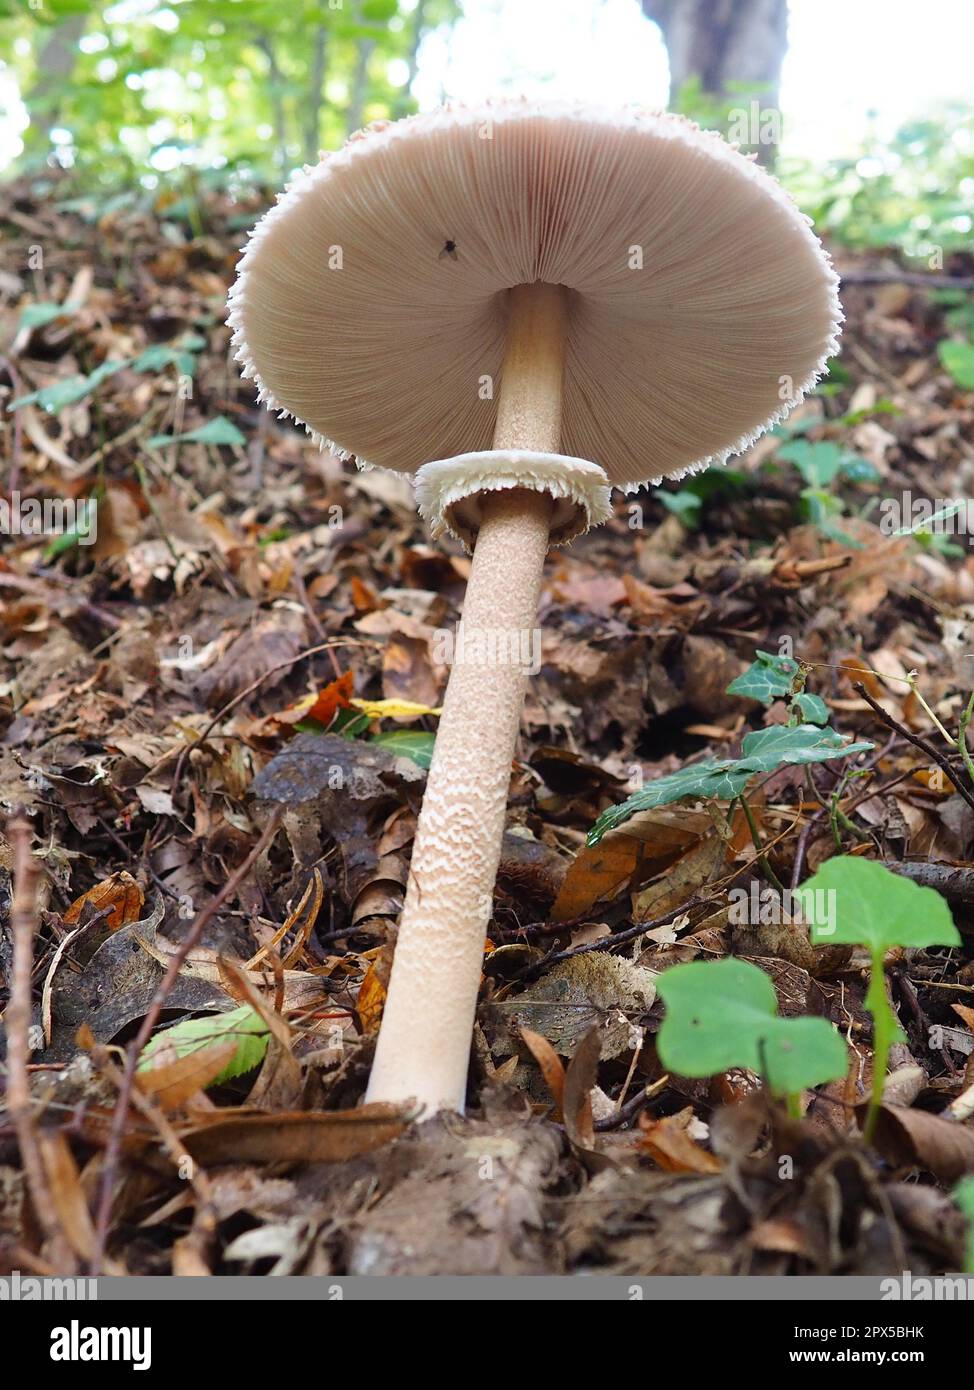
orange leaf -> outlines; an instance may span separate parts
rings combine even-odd
[[[380,1024],[386,996],[386,987],[377,971],[378,960],[373,960],[359,988],[356,1006],[360,1024],[364,1033],[370,1035],[377,1032]]]
[[[697,1144],[687,1131],[686,1125],[692,1117],[692,1110],[688,1109],[657,1121],[643,1112],[639,1122],[642,1133],[638,1147],[647,1152],[659,1167],[669,1172],[681,1173],[711,1174],[721,1171],[722,1164],[714,1155]]]
[[[65,925],[72,925],[78,922],[84,905],[89,902],[96,913],[107,907],[111,908],[106,920],[112,932],[139,919],[144,897],[142,890],[132,876],[124,870],[111,875],[75,900],[65,912],[63,918]]]
[[[555,1112],[552,1118],[557,1122],[561,1122],[565,1080],[565,1069],[561,1059],[550,1042],[542,1035],[528,1028],[521,1026],[520,1033],[522,1038],[540,1069],[544,1080],[555,1102]]]
[[[314,703],[305,713],[303,717],[315,720],[327,728],[339,708],[347,708],[354,689],[354,677],[352,671],[347,671],[320,691]]]

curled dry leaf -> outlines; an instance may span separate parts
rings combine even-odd
[[[639,1148],[650,1156],[663,1171],[682,1173],[711,1174],[721,1171],[722,1165],[719,1159],[700,1145],[688,1131],[694,1118],[693,1107],[687,1107],[683,1111],[658,1120],[643,1112],[639,1121],[640,1135]]]
[[[565,1069],[560,1057],[547,1039],[542,1035],[528,1028],[521,1027],[520,1035],[540,1068],[543,1078],[554,1101],[555,1107],[552,1118],[557,1121],[562,1120],[562,1113],[565,1083]]]
[[[109,909],[106,919],[108,927],[113,931],[138,919],[144,902],[144,895],[136,880],[125,870],[114,873],[93,887],[74,901],[64,913],[63,921],[68,927],[77,923],[86,904],[96,913]]]
[[[883,1104],[880,1110],[874,1141],[876,1148],[893,1163],[926,1169],[942,1181],[952,1182],[966,1174],[974,1172],[974,1128],[924,1111]],[[861,1122],[865,1120],[866,1106],[859,1106],[856,1113]]]
[[[565,1130],[573,1151],[591,1173],[615,1165],[609,1156],[596,1150],[591,1094],[596,1081],[601,1049],[601,1029],[595,1024],[581,1039],[567,1068],[563,1097],[563,1109]]]
[[[273,1114],[245,1111],[224,1111],[213,1121],[181,1135],[181,1139],[190,1155],[204,1166],[227,1163],[304,1163],[344,1161],[379,1147],[398,1137],[415,1114],[404,1107],[382,1103],[372,1103],[350,1110],[330,1112],[288,1112]]]
[[[135,1082],[141,1091],[151,1096],[167,1111],[180,1109],[189,1098],[197,1094],[217,1078],[231,1062],[237,1050],[237,1043],[231,1040],[195,1050],[181,1057],[175,1056],[136,1073]]]

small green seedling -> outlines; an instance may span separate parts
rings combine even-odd
[[[825,1019],[811,1017],[779,1018],[776,992],[768,976],[759,967],[729,957],[720,961],[683,963],[664,972],[658,980],[657,990],[666,1005],[666,1015],[657,1039],[659,1057],[665,1069],[687,1077],[708,1077],[738,1066],[763,1075],[773,1096],[786,1098],[790,1115],[799,1118],[801,1090],[844,1076],[846,1069],[846,1047],[841,1037]]]
[[[968,1220],[968,1226],[965,1265],[965,1273],[974,1274],[974,1177],[967,1177],[960,1182],[954,1190],[953,1194],[955,1202]]]
[[[866,946],[871,956],[870,981],[865,1000],[874,1022],[874,1063],[872,1093],[864,1130],[865,1139],[872,1140],[878,1120],[891,1044],[904,1038],[886,994],[883,968],[885,955],[892,947],[919,948],[962,944],[945,899],[933,889],[920,886],[873,861],[854,856],[837,856],[827,861],[796,893],[814,945],[843,944]]]
[[[154,1035],[143,1050],[138,1063],[138,1071],[146,1071],[160,1064],[159,1053],[166,1055],[171,1048],[179,1060],[203,1049],[230,1042],[236,1043],[236,1051],[224,1068],[209,1084],[216,1085],[240,1076],[258,1066],[263,1059],[269,1042],[269,1031],[266,1023],[250,1005],[244,1005],[221,1014],[183,1020]]]
[[[875,481],[880,475],[870,462],[830,441],[811,442],[805,439],[793,439],[777,450],[776,459],[793,464],[805,483],[801,493],[801,505],[804,516],[826,536],[850,547],[861,549],[861,544],[841,529],[835,520],[845,514],[843,501],[831,490],[840,478],[856,483]]]

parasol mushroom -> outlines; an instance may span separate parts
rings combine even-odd
[[[545,553],[608,517],[610,484],[629,490],[727,460],[788,412],[816,382],[836,344],[840,315],[836,277],[807,220],[771,176],[715,135],[673,115],[514,102],[476,107],[449,107],[369,128],[301,174],[253,231],[232,293],[230,320],[244,374],[258,382],[258,399],[298,419],[340,454],[416,476],[419,507],[436,534],[449,530],[474,552],[469,583],[420,818],[368,1098],[462,1111],[474,1015]]]

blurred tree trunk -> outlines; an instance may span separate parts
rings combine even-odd
[[[273,114],[276,147],[275,156],[279,167],[286,168],[288,156],[287,125],[283,98],[284,80],[271,38],[266,34],[258,33],[256,39],[257,46],[264,54],[268,64],[269,90],[269,98]]]
[[[402,117],[408,109],[411,87],[418,70],[418,53],[425,30],[426,21],[425,12],[427,0],[417,0],[413,15],[409,52],[407,57],[408,69],[408,78],[402,90],[402,94],[396,103],[395,114]]]
[[[787,50],[787,0],[642,0],[643,12],[661,29],[668,52],[671,81],[671,99],[691,77],[698,77],[704,94],[717,98],[729,97],[744,107],[753,94],[764,108],[777,108],[781,66]],[[758,145],[758,152],[763,161],[771,158],[772,145]],[[728,83],[744,84],[736,92],[728,93]]]
[[[61,96],[73,71],[78,51],[77,46],[86,26],[87,14],[71,14],[51,30],[37,57],[37,79],[25,97],[25,104],[37,136],[44,144],[48,144],[50,132],[58,123]]]
[[[356,59],[349,104],[346,115],[346,132],[349,136],[362,127],[368,77],[368,64],[376,45],[376,39],[363,35],[358,38],[356,46]],[[362,5],[360,0],[355,7],[355,18],[357,23],[362,24]]]
[[[324,100],[324,85],[327,66],[327,43],[328,31],[324,25],[319,25],[315,31],[309,81],[309,102],[304,134],[304,159],[307,164],[317,164],[320,151],[320,132],[321,112]]]

